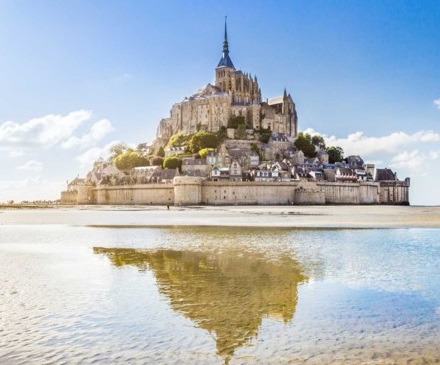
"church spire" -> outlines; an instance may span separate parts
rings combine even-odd
[[[229,53],[228,45],[227,34],[227,16],[225,16],[225,26],[224,33],[223,50],[223,57],[227,56]]]
[[[226,19],[227,21],[227,17],[226,15],[225,20],[224,36],[222,57],[217,67],[217,68],[222,67],[226,67],[235,68],[229,56],[229,50],[227,36],[227,24]]]

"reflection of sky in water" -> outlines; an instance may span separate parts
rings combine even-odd
[[[52,225],[42,226],[5,226],[0,230],[0,283],[0,362],[29,360],[37,363],[82,362],[131,363],[220,363],[227,360],[233,363],[301,363],[306,359],[311,363],[358,363],[360,359],[374,363],[427,359],[432,362],[440,351],[437,339],[440,333],[440,275],[438,230],[420,229],[376,230],[301,230],[246,228],[99,228]]]

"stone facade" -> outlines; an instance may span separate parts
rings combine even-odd
[[[155,147],[166,142],[172,135],[180,132],[189,133],[195,133],[200,130],[211,132],[216,132],[222,127],[226,128],[231,117],[238,116],[244,116],[247,127],[257,130],[261,128],[269,128],[275,133],[282,133],[289,137],[295,137],[297,133],[297,117],[296,108],[291,96],[284,89],[284,94],[279,97],[262,101],[261,90],[256,77],[235,68],[229,56],[229,50],[227,38],[226,23],[225,30],[222,56],[218,65],[215,70],[215,85],[208,83],[206,87],[179,103],[173,105],[170,112],[170,117],[161,120],[157,130]]]
[[[305,205],[342,204],[364,205],[379,204],[409,205],[409,183],[400,181],[388,182],[363,182],[353,183],[300,181],[296,182],[266,182],[262,181],[244,182],[207,181],[200,177],[179,176],[174,178],[173,184],[156,184],[121,186],[80,186],[77,191],[63,192],[61,204],[140,205],[174,205],[179,206],[203,204],[208,205],[288,205],[292,204]]]

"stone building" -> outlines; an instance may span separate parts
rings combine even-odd
[[[283,95],[263,102],[260,88],[257,77],[236,69],[229,55],[226,22],[225,27],[222,56],[215,70],[215,85],[208,83],[205,88],[180,102],[173,105],[169,117],[161,120],[156,133],[156,145],[164,145],[172,135],[181,132],[194,133],[200,130],[211,132],[216,132],[222,127],[226,128],[230,119],[235,116],[244,116],[247,128],[256,130],[270,128],[271,132],[284,134],[288,137],[295,137],[297,133],[297,116],[295,104],[285,89]]]

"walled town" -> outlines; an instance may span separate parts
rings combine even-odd
[[[298,119],[295,102],[285,88],[282,96],[263,100],[257,77],[236,69],[229,55],[226,23],[225,25],[222,56],[215,70],[215,85],[208,83],[206,87],[172,106],[170,116],[160,121],[154,142],[150,144],[141,143],[135,149],[122,144],[112,147],[110,160],[98,160],[85,178],[76,178],[69,182],[66,190],[61,193],[61,204],[147,204],[180,205],[204,204],[209,205],[298,204],[409,204],[409,177],[402,181],[398,179],[396,173],[387,168],[378,168],[373,164],[367,163],[358,155],[344,156],[343,150],[336,146],[326,146],[322,136],[298,132]]]

